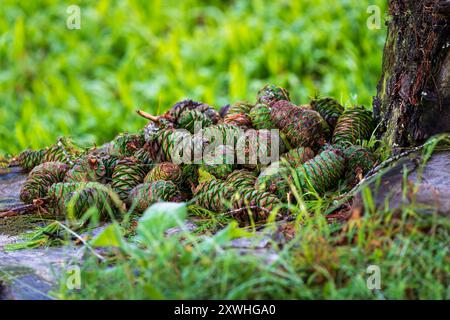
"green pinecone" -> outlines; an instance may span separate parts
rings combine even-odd
[[[310,104],[313,108],[315,110],[326,120],[332,131],[335,128],[337,121],[344,111],[344,107],[336,100],[330,97],[323,97],[325,98],[320,98],[312,100]]]
[[[334,144],[340,144],[344,145],[351,144],[356,144],[358,140],[360,141],[369,139],[375,127],[371,111],[367,110],[362,106],[357,106],[351,109],[346,109],[342,115],[339,118],[333,133],[332,142]]]
[[[210,180],[206,181],[199,184],[194,192],[194,198],[195,204],[212,211],[217,212],[222,212],[228,209],[227,202],[230,198],[233,193],[233,189],[224,181],[215,179]]]
[[[81,182],[96,181],[100,182],[105,183],[107,182],[106,171],[106,166],[101,157],[93,155],[87,155],[75,161],[74,165],[67,173],[64,180],[66,182]]]
[[[145,142],[143,134],[138,134],[122,133],[117,136],[110,144],[109,152],[111,155],[128,157],[133,155],[138,149],[142,148]]]
[[[240,101],[230,106],[224,118],[224,123],[233,125],[238,126],[242,128],[249,128],[253,125],[249,116],[250,111],[253,107],[253,105],[245,101]]]
[[[298,147],[290,150],[286,153],[281,156],[280,161],[289,164],[290,166],[295,168],[314,157],[314,152],[311,148],[307,147],[306,148],[302,147]]]
[[[144,179],[144,183],[149,183],[161,180],[166,181],[170,181],[174,183],[179,187],[183,182],[183,172],[180,166],[176,164],[169,162],[161,162],[163,163],[156,164],[149,172]]]
[[[246,114],[229,114],[231,115],[226,115],[224,119],[224,124],[233,125],[239,127],[243,129],[247,129],[252,127],[252,123],[250,117]]]
[[[122,201],[127,201],[129,193],[134,187],[143,182],[144,179],[149,170],[147,165],[143,164],[132,158],[126,158],[119,161],[115,167],[112,177],[112,183],[111,185],[113,189],[119,196]]]
[[[361,146],[351,145],[343,150],[343,154],[347,162],[346,177],[351,185],[358,183],[363,177],[375,164],[375,158],[371,152],[367,149]]]
[[[178,128],[187,129],[190,133],[194,133],[194,130],[201,130],[202,128],[207,127],[213,124],[212,120],[204,113],[198,110],[194,109],[195,110],[187,110],[182,113],[179,118],[178,123]]]
[[[69,194],[77,190],[90,187],[95,187],[100,183],[94,182],[59,182],[52,185],[48,190],[47,195],[49,199],[49,205],[59,214],[65,214],[65,200]]]
[[[289,96],[289,92],[285,89],[275,85],[271,84],[267,84],[262,88],[258,91],[257,98],[256,96],[257,103],[270,104],[276,102],[276,101],[285,100],[289,101],[290,100]]]
[[[58,162],[49,162],[38,165],[34,168],[30,173],[27,179],[23,185],[20,192],[20,198],[23,202],[32,204],[33,200],[42,198],[46,197],[49,189],[54,183],[57,183],[62,181],[69,167],[66,164]]]
[[[56,144],[44,150],[44,154],[42,162],[62,162],[72,164],[74,159],[79,156],[83,151],[77,146],[68,138],[59,138]]]
[[[30,150],[25,150],[18,155],[17,158],[13,159],[14,163],[15,162],[26,171],[30,171],[31,170],[36,166],[42,163],[44,155],[45,150],[40,150],[36,151]]]
[[[164,129],[157,132],[151,141],[148,141],[148,150],[154,162],[159,162],[172,161],[173,155],[179,155],[182,160],[183,152],[188,152],[188,156],[190,161],[192,160],[193,144],[193,139],[192,135],[188,132],[171,129]]]
[[[166,116],[171,119],[174,123],[178,123],[181,116],[184,112],[191,110],[195,110],[199,111],[205,115],[211,120],[212,124],[216,124],[221,118],[219,114],[215,109],[208,105],[204,103],[198,102],[188,99],[176,103],[167,113]]]
[[[230,106],[225,116],[226,117],[227,115],[242,114],[248,114],[253,107],[254,106],[250,103],[246,101],[239,101]]]
[[[69,221],[77,223],[89,209],[96,208],[99,216],[97,218],[101,220],[111,220],[108,218],[114,218],[119,217],[122,211],[123,205],[118,197],[111,188],[100,184],[92,184],[88,187],[78,189],[67,195],[64,200],[64,208],[62,212],[65,213]]]
[[[271,129],[275,128],[275,124],[272,122],[271,117],[271,109],[267,104],[263,104],[259,103],[261,104],[257,104],[251,109],[249,113],[249,117],[254,128],[257,129]]]
[[[105,172],[104,179],[106,183],[110,183],[112,179],[112,175],[116,166],[119,162],[121,159],[121,157],[116,156],[108,154],[101,154],[99,156],[102,162],[105,167]]]
[[[64,198],[69,194],[77,190],[90,187],[94,187],[98,185],[100,183],[96,182],[60,182],[53,184],[48,190],[48,197],[52,199],[52,200],[56,200]]]
[[[225,181],[227,185],[236,190],[246,188],[252,188],[255,186],[256,178],[256,173],[248,170],[240,169],[242,170],[236,170],[229,174]]]
[[[129,197],[129,203],[131,203],[131,209],[139,213],[143,212],[152,204],[160,201],[164,201],[177,202],[183,200],[180,192],[176,185],[171,181],[166,181],[160,180],[147,183],[140,184],[131,190]]]
[[[234,193],[232,200],[232,204],[234,209],[240,209],[248,207],[251,210],[243,210],[233,216],[242,224],[248,225],[252,220],[255,222],[259,222],[267,219],[270,214],[275,208],[281,204],[281,202],[278,197],[274,195],[267,192],[263,192],[254,188],[245,188],[239,189]],[[251,212],[252,218],[249,217],[249,211]]]
[[[321,117],[319,113],[315,111],[297,106],[287,101],[280,101],[273,104],[271,114],[271,119],[279,130],[283,133],[290,143],[292,147],[310,147],[314,149],[324,145],[330,133],[329,127],[325,120]]]
[[[305,190],[310,190],[311,187],[320,194],[321,194],[329,190],[336,185],[343,176],[345,171],[345,159],[341,151],[337,149],[328,149],[315,156],[314,158],[306,162],[301,166],[295,169],[298,178],[301,186]]]

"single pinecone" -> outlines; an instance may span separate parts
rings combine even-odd
[[[315,154],[314,153],[314,152],[311,148],[307,147],[306,148],[302,147],[298,147],[290,150],[286,153],[281,156],[280,160],[281,162],[285,162],[294,168],[313,158]]]
[[[26,150],[22,152],[21,152],[17,157],[13,159],[13,162],[17,163],[18,165],[26,171],[30,171],[31,170],[38,165],[42,163],[44,155],[45,150],[32,151],[34,150]]]
[[[59,182],[54,184],[48,189],[47,196],[49,198],[48,202],[48,206],[54,209],[56,214],[65,214],[65,201],[69,194],[77,190],[90,187],[95,187],[100,183],[94,182],[73,182],[69,183],[65,182]]]
[[[240,209],[249,208],[250,210],[243,210],[233,215],[240,223],[242,225],[248,225],[251,221],[258,222],[266,220],[274,209],[282,203],[277,196],[267,192],[263,192],[252,187],[239,189],[234,193],[232,199],[232,205],[234,209]],[[250,211],[253,217],[249,217],[249,211]]]
[[[172,119],[173,123],[178,123],[181,116],[185,111],[191,110],[195,110],[199,111],[207,116],[211,120],[212,124],[216,124],[221,118],[219,113],[215,109],[208,105],[204,103],[198,102],[188,99],[176,103],[167,113],[168,118]]]
[[[261,103],[270,105],[272,103],[277,102],[275,101],[285,100],[289,101],[290,100],[289,96],[289,92],[285,89],[272,84],[267,84],[262,88],[258,91],[257,98],[256,96],[257,103]]]
[[[179,159],[183,159],[184,153],[185,151],[187,154],[188,160],[192,162],[193,146],[193,136],[189,132],[176,130],[172,129],[165,129],[160,131],[152,138],[154,139],[148,142],[148,151],[151,159],[155,162],[159,162],[172,161],[178,163],[178,159],[174,161],[173,157],[179,157]]]
[[[46,197],[49,189],[54,183],[57,183],[62,181],[69,167],[66,164],[58,162],[48,162],[39,165],[34,168],[30,173],[27,179],[23,185],[20,192],[20,198],[23,202],[32,204],[33,200]]]
[[[245,188],[252,188],[255,186],[256,178],[256,173],[252,171],[242,169],[240,170],[236,170],[229,174],[225,181],[227,185],[236,190],[242,189]]]
[[[169,162],[164,162],[155,165],[149,172],[144,179],[144,183],[149,183],[161,180],[166,181],[171,181],[179,187],[183,182],[183,172],[180,166],[176,164]]]
[[[250,111],[253,107],[253,105],[245,101],[241,101],[234,104],[228,109],[227,113],[224,117],[224,123],[238,126],[242,128],[251,128],[252,124],[249,114]]]
[[[112,189],[101,184],[92,184],[88,187],[78,189],[67,195],[64,200],[64,207],[62,212],[65,213],[69,221],[77,223],[80,218],[84,218],[85,222],[87,217],[83,217],[85,213],[92,208],[96,208],[98,215],[97,219],[106,220],[110,220],[107,218],[112,218],[119,217],[122,210],[123,206],[118,196]]]
[[[73,192],[84,188],[94,187],[98,185],[100,183],[96,182],[60,182],[53,184],[48,190],[48,196],[51,200],[51,202],[55,202],[58,200],[63,199]]]
[[[101,154],[100,157],[101,161],[105,167],[105,172],[104,179],[106,183],[110,183],[112,179],[112,175],[117,164],[118,164],[121,159],[121,157],[116,156],[108,154]]]
[[[250,103],[246,101],[239,101],[230,106],[224,118],[228,115],[239,114],[248,114],[253,107],[254,106]]]
[[[117,156],[122,156],[127,157],[131,156],[144,145],[145,142],[143,134],[138,134],[122,133],[117,136],[112,142],[109,149],[109,154]]]
[[[187,110],[182,113],[179,118],[178,123],[178,128],[182,128],[188,130],[192,134],[196,130],[200,131],[201,129],[209,126],[213,124],[212,120],[204,113],[196,109],[191,110]]]
[[[351,145],[343,150],[343,154],[347,162],[346,177],[351,185],[355,185],[357,183],[363,178],[364,174],[368,172],[375,164],[375,158],[371,152],[367,149],[361,146]]]
[[[275,124],[272,122],[271,117],[271,109],[267,104],[263,104],[259,103],[261,104],[256,104],[250,111],[248,114],[252,124],[255,129],[271,129],[275,128]]]
[[[252,123],[249,116],[246,114],[240,113],[242,114],[233,114],[227,115],[224,119],[224,123],[226,124],[233,125],[239,127],[243,129],[247,129],[252,127]]]
[[[306,162],[301,166],[295,169],[301,187],[305,190],[309,190],[311,187],[320,194],[325,192],[336,185],[343,176],[345,171],[345,159],[341,151],[337,149],[328,149],[315,156],[314,158]]]
[[[180,192],[176,185],[171,181],[158,180],[160,181],[152,181],[154,182],[140,184],[131,190],[129,197],[129,203],[131,203],[131,209],[139,213],[145,211],[148,207],[154,203],[161,201],[166,201],[175,202],[182,201],[182,197]]]
[[[44,150],[44,154],[42,162],[61,162],[69,164],[72,164],[74,159],[79,156],[82,152],[79,147],[74,144],[70,139],[66,138],[59,138],[56,144]]]
[[[325,143],[330,133],[328,125],[318,112],[311,110],[299,107],[287,101],[280,101],[272,104],[271,119],[279,130],[283,133],[290,143],[292,147],[306,147],[317,148]]]
[[[129,193],[134,187],[143,182],[145,177],[148,172],[148,166],[139,162],[132,158],[126,158],[119,161],[115,167],[112,177],[112,183],[111,185],[113,189],[119,196],[122,201],[127,201]]]
[[[209,127],[212,123],[211,119],[205,114],[198,110],[194,109],[195,110],[188,110],[184,112],[180,115],[180,119],[178,121],[178,128],[187,129],[190,133],[194,133],[194,130],[201,130],[202,128]]]
[[[96,155],[87,155],[75,161],[74,165],[67,173],[64,179],[64,182],[82,182],[95,181],[105,183],[107,182],[106,171],[106,167],[101,157]]]
[[[331,130],[335,128],[337,121],[344,111],[344,107],[336,100],[330,97],[325,97],[312,100],[310,103],[313,109],[317,111],[327,122]]]
[[[37,174],[44,173],[49,171],[56,176],[61,179],[63,179],[69,167],[67,164],[60,162],[44,162],[34,168],[30,171],[29,176],[31,176]]]
[[[363,140],[369,139],[375,127],[371,111],[367,110],[362,106],[357,106],[351,109],[346,109],[342,115],[339,118],[333,133],[332,142],[334,144],[340,144],[344,145],[349,144],[356,144],[358,140],[362,141]]]
[[[191,131],[195,130],[194,125],[195,121],[201,121],[204,126],[212,124],[217,124],[221,117],[219,113],[207,104],[197,102],[190,100],[184,100],[177,103],[167,112],[163,115],[157,117],[140,110],[136,111],[139,115],[151,121],[144,129],[144,133],[145,141],[154,143],[161,139],[161,135],[165,135],[172,130],[178,127],[186,128]],[[161,145],[157,145],[158,149],[162,146]]]
[[[217,212],[224,212],[227,208],[227,202],[230,198],[233,193],[233,189],[225,182],[221,180],[212,179],[201,183],[198,185],[194,192],[194,198],[195,204],[212,211]]]

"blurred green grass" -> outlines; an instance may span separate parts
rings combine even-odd
[[[381,0],[365,1],[347,0],[337,1],[315,0],[281,1],[208,1],[192,0],[188,1],[136,0],[120,1],[106,0],[77,2],[81,9],[81,30],[70,30],[66,28],[67,8],[72,2],[46,0],[34,1],[3,0],[0,11],[0,154],[16,153],[27,147],[39,148],[53,143],[59,135],[71,136],[81,143],[103,143],[113,138],[118,132],[139,130],[146,122],[133,113],[137,107],[156,113],[168,108],[175,102],[186,97],[206,102],[217,107],[241,99],[253,100],[257,89],[269,81],[287,87],[295,101],[304,103],[317,92],[333,95],[345,104],[358,103],[370,106],[381,68],[382,50],[386,32],[384,24],[380,30],[369,30],[366,25],[368,5],[377,4],[384,13],[387,5]]]

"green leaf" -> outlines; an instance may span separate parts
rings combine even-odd
[[[185,221],[187,214],[186,203],[159,202],[154,204],[148,208],[140,219],[137,229],[137,234],[143,238],[152,239],[162,238],[166,230],[172,227],[179,226]]]
[[[243,229],[238,227],[238,223],[236,221],[232,221],[227,227],[220,231],[210,238],[205,240],[201,245],[203,250],[211,249],[211,245],[216,246],[222,246],[237,238],[251,237],[255,235]]]
[[[105,229],[92,240],[91,245],[94,247],[121,247],[124,243],[121,232],[120,227],[115,223],[113,223],[105,228]]]

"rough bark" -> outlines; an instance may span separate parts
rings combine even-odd
[[[378,130],[378,135],[394,148],[414,146],[423,142],[429,137],[437,133],[450,132],[450,0],[389,0],[389,6],[388,33],[383,56],[382,75],[377,87],[378,91],[377,95],[374,99],[374,115],[380,123]]]

